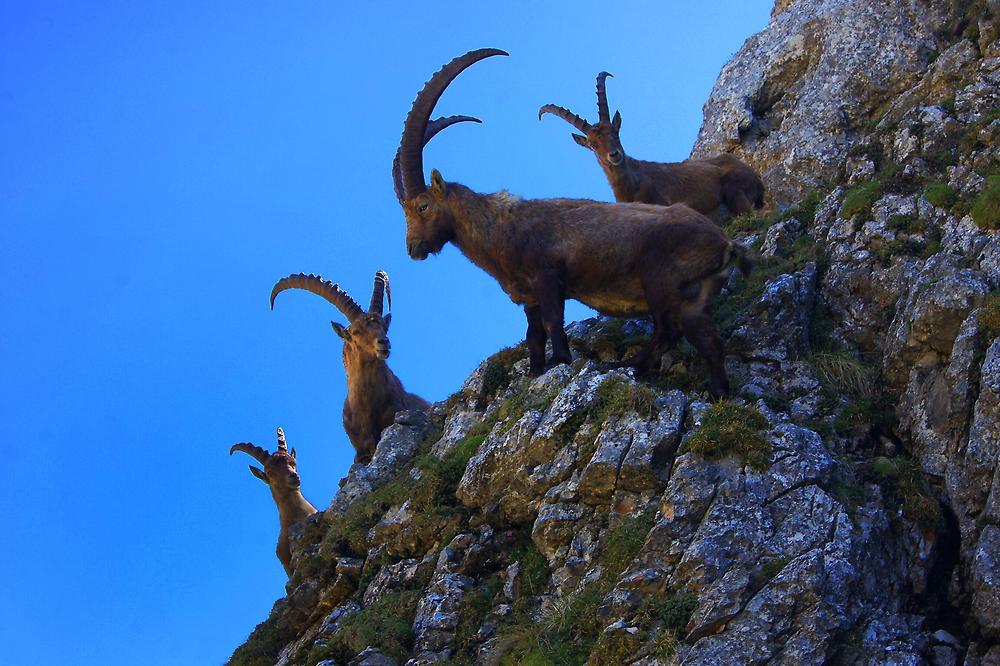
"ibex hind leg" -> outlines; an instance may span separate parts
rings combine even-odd
[[[679,287],[674,281],[661,279],[655,275],[643,281],[644,293],[654,320],[653,334],[647,343],[634,355],[619,362],[604,364],[606,369],[633,367],[640,373],[656,369],[656,365],[662,353],[674,347],[680,337],[674,322],[682,297]]]
[[[684,335],[688,341],[701,355],[705,360],[709,373],[709,390],[714,399],[718,399],[728,394],[730,389],[724,362],[724,348],[709,307],[702,306],[698,304],[685,309],[681,316],[681,325]]]

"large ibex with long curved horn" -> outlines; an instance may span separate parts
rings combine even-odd
[[[252,465],[248,466],[253,475],[268,485],[279,513],[280,529],[276,553],[288,576],[292,576],[291,553],[288,532],[292,525],[317,512],[316,508],[303,497],[300,491],[300,478],[297,472],[295,448],[288,450],[283,430],[279,427],[277,431],[277,449],[273,454],[251,443],[241,443],[233,445],[230,450],[230,455],[237,451],[245,452],[262,465],[263,469]]]
[[[552,104],[543,105],[538,112],[539,120],[546,113],[562,118],[580,132],[571,134],[577,144],[594,152],[612,188],[616,201],[648,203],[664,205],[683,203],[704,214],[722,217],[724,213],[739,215],[763,206],[764,186],[758,174],[748,165],[727,153],[708,159],[692,159],[677,163],[650,162],[633,158],[625,154],[620,139],[621,116],[618,111],[611,117],[606,96],[606,78],[612,75],[602,71],[597,77],[598,123],[592,124],[563,107]]]
[[[367,313],[345,292],[337,285],[314,275],[297,274],[281,279],[274,285],[269,299],[273,310],[276,295],[288,289],[302,289],[318,295],[332,304],[347,318],[349,326],[345,327],[335,322],[330,323],[344,342],[342,357],[347,377],[347,394],[343,409],[343,425],[356,452],[355,463],[366,464],[371,459],[384,428],[393,423],[396,412],[404,410],[425,409],[430,405],[420,397],[405,391],[400,380],[389,368],[386,361],[390,353],[390,345],[387,335],[392,313],[383,314],[383,301],[387,299],[391,310],[391,293],[388,276],[384,271],[378,271],[375,275],[374,286]]]
[[[407,117],[397,157],[402,185],[401,203],[407,223],[406,246],[411,257],[422,261],[451,241],[474,263],[494,277],[512,300],[525,307],[531,373],[537,375],[544,371],[546,339],[553,341],[553,364],[572,360],[563,325],[565,299],[572,298],[612,316],[654,315],[654,333],[648,344],[626,363],[645,368],[659,350],[673,344],[683,334],[705,358],[709,367],[711,392],[718,397],[729,390],[723,362],[723,348],[711,314],[711,304],[732,264],[747,272],[750,267],[743,247],[730,241],[709,219],[684,205],[609,204],[585,200],[559,199],[524,200],[505,193],[481,195],[458,183],[446,182],[436,170],[432,172],[430,188],[424,181],[422,154],[429,119],[440,96],[459,73],[481,59],[506,53],[496,49],[480,49],[456,58],[432,76],[416,98]]]

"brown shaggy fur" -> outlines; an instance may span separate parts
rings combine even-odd
[[[471,261],[494,277],[513,302],[523,305],[528,322],[527,338],[533,374],[540,374],[545,368],[544,348],[547,338],[553,342],[553,364],[572,360],[563,326],[564,300],[575,299],[606,315],[625,317],[653,314],[655,334],[643,350],[625,364],[644,368],[683,334],[705,359],[709,367],[711,392],[718,397],[729,391],[723,362],[724,350],[712,317],[711,306],[731,265],[750,270],[745,251],[702,215],[684,205],[665,207],[640,204],[614,204],[572,199],[517,200],[507,195],[480,195],[457,183],[445,183],[435,171],[430,189],[403,204],[407,220],[407,247],[412,258],[423,259],[452,241]]]

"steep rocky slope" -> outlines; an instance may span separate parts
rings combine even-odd
[[[734,277],[716,309],[727,343],[735,400],[709,406],[698,356],[685,346],[663,357],[661,376],[637,378],[627,371],[601,372],[600,362],[623,357],[649,333],[646,321],[589,320],[569,327],[577,361],[529,379],[524,349],[504,350],[481,364],[457,393],[426,416],[402,412],[383,436],[371,465],[353,467],[329,507],[296,534],[296,572],[271,614],[233,654],[232,664],[741,664],[1000,664],[1000,222],[1000,48],[993,2],[781,0],[766,30],[751,38],[720,75],[695,152],[736,151],[761,169],[778,205],[769,217],[734,219],[728,231],[756,248],[762,259],[751,278]]]

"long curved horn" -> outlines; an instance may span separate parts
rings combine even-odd
[[[390,311],[391,309],[391,291],[389,283],[389,277],[385,271],[380,270],[375,273],[373,291],[371,297],[370,304],[368,312],[377,314],[382,317],[383,311],[383,304],[384,296],[388,294],[388,301]]]
[[[312,274],[307,275],[301,273],[291,275],[280,280],[274,285],[270,297],[271,308],[273,309],[276,296],[284,290],[295,288],[305,290],[320,296],[338,308],[351,324],[364,313],[360,306],[345,292],[336,284]]]
[[[277,451],[282,452],[286,452],[288,451],[284,433],[282,428],[278,426],[277,431]]]
[[[438,133],[444,129],[454,124],[461,122],[470,122],[483,123],[480,119],[474,117],[461,115],[455,115],[446,117],[440,117],[429,122],[425,131],[424,146]],[[404,200],[404,196],[402,178],[400,166],[400,152],[398,148],[393,160],[392,171],[392,175],[395,194],[401,204]]]
[[[265,465],[271,454],[264,449],[251,443],[239,443],[232,446],[230,450],[230,456],[236,451],[240,451],[249,455],[263,465]]]
[[[563,107],[552,104],[546,104],[539,109],[538,114],[539,121],[546,112],[556,116],[571,124],[574,128],[583,133],[588,133],[592,127],[587,121]]]
[[[605,71],[601,71],[597,76],[597,82],[596,87],[598,104],[599,122],[610,123],[610,116],[606,91],[606,78],[613,75]]]
[[[423,172],[422,151],[429,119],[439,98],[450,83],[466,68],[478,61],[492,56],[509,54],[499,49],[485,48],[469,52],[454,59],[443,67],[429,79],[415,99],[405,121],[399,150],[404,199],[409,199],[426,190],[426,185]]]

